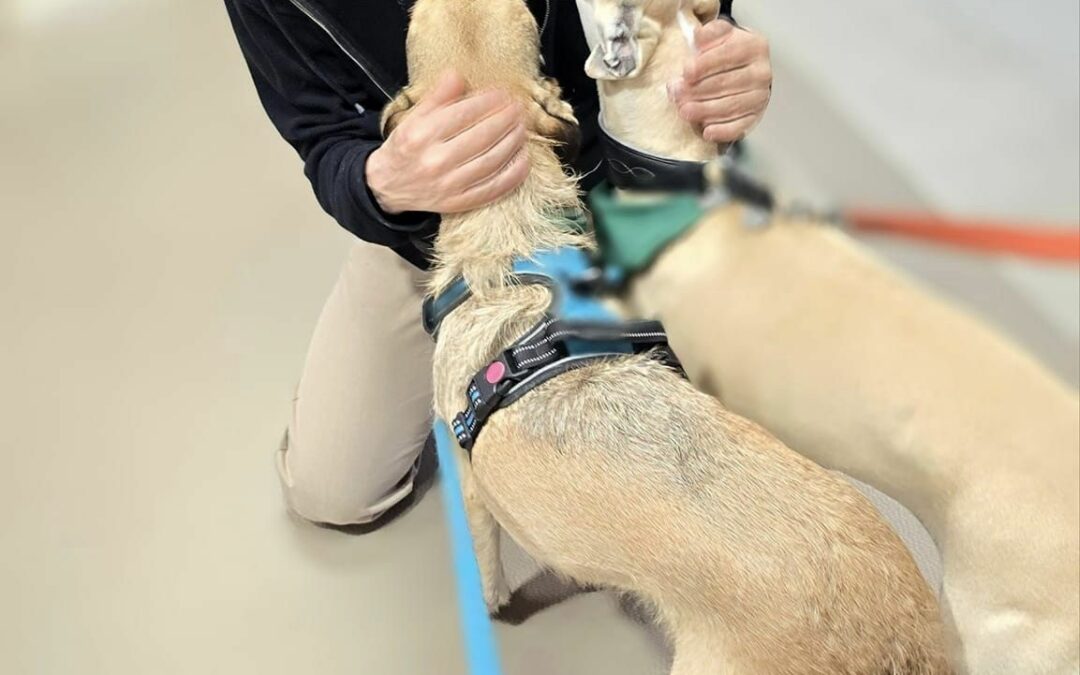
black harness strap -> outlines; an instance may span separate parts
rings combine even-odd
[[[452,420],[451,428],[462,448],[470,452],[482,427],[493,412],[514,402],[539,385],[565,372],[601,361],[655,350],[659,360],[670,367],[681,370],[678,360],[670,349],[662,323],[646,320],[609,323],[561,320],[548,314],[534,327],[474,376],[466,391],[467,407]]]

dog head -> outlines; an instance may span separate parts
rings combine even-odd
[[[414,7],[407,42],[407,50],[410,84],[383,110],[382,127],[384,137],[389,135],[446,69],[454,69],[466,80],[470,91],[485,89],[502,89],[524,104],[526,128],[538,136],[554,142],[561,157],[571,159],[576,155],[580,136],[579,125],[571,106],[562,100],[561,91],[557,83],[540,72],[540,43],[538,25],[523,0],[418,0]]]
[[[678,14],[685,8],[689,9],[703,22],[715,18],[719,10],[719,0],[577,0],[587,36],[593,49],[585,67],[586,73],[596,80],[620,80],[636,78],[648,64],[664,29],[678,21]]]

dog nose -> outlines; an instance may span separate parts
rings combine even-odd
[[[620,54],[616,51],[605,55],[603,59],[604,64],[612,75],[618,78],[624,78],[634,71],[636,64],[636,59],[634,55],[630,54]]]

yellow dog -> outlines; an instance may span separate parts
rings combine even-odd
[[[879,262],[842,234],[814,223],[781,218],[764,229],[747,228],[748,208],[734,203],[715,210],[669,247],[632,283],[628,298],[636,314],[661,317],[693,383],[721,397],[725,406],[764,425],[792,447],[829,468],[840,470],[882,489],[910,508],[929,530],[943,553],[945,610],[956,644],[956,661],[972,673],[1001,675],[1072,674],[1080,672],[1080,460],[1080,406],[1076,395],[1031,358],[963,312],[937,299]],[[579,0],[595,18],[585,29],[597,38],[587,71],[598,79],[605,127],[615,138],[652,154],[683,160],[715,160],[718,151],[678,117],[665,86],[679,76],[692,51],[686,37],[699,18],[716,16],[716,1]],[[615,199],[663,199],[662,195],[623,195]]]

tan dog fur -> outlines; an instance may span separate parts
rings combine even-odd
[[[936,603],[903,545],[864,498],[843,481],[792,452],[759,427],[727,411],[663,365],[647,357],[626,357],[572,371],[540,386],[518,402],[492,416],[474,449],[472,463],[459,452],[465,495],[489,608],[496,610],[508,599],[498,551],[499,523],[541,563],[580,582],[632,592],[652,605],[676,650],[672,675],[757,673],[820,674],[948,673]],[[511,258],[559,244],[588,245],[583,237],[567,234],[544,218],[550,210],[578,206],[575,180],[561,169],[548,136],[562,131],[546,110],[568,117],[554,84],[540,85],[537,26],[521,0],[418,0],[407,39],[411,87],[385,114],[393,120],[429,89],[443,68],[456,67],[473,89],[499,86],[529,104],[531,173],[522,187],[490,207],[444,218],[436,246],[438,263],[430,290],[438,294],[458,274],[465,274],[475,294],[443,322],[434,358],[435,412],[445,420],[465,406],[464,389],[473,374],[538,320],[549,302],[549,290],[508,282]]]
[[[911,509],[930,531],[944,556],[944,598],[957,646],[956,662],[977,675],[1032,675],[1077,673],[1080,650],[1080,496],[1080,408],[1076,395],[1025,354],[964,313],[939,300],[880,263],[843,234],[815,223],[782,220],[761,231],[745,227],[741,206],[717,208],[634,282],[629,298],[635,313],[662,318],[693,382],[721,398],[727,407],[766,426],[792,447],[830,468],[841,470],[889,493]],[[618,138],[659,155],[697,160],[715,158],[716,150],[679,119],[663,88],[679,75],[691,51],[674,18],[675,0],[655,0],[638,23],[647,27],[647,49],[633,79],[600,81],[606,127]],[[594,5],[598,23],[617,16],[620,0],[584,0]]]

